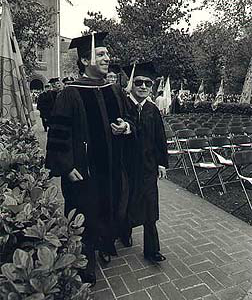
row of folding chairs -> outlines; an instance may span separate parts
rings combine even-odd
[[[251,154],[251,163],[252,161],[252,143],[250,137],[245,135],[238,135],[231,138],[220,136],[197,136],[194,130],[186,129],[180,129],[175,132],[171,131],[166,131],[167,137],[167,150],[169,157],[175,157],[173,166],[170,166],[170,170],[177,169],[183,169],[186,175],[189,175],[190,169],[195,177],[188,183],[188,187],[196,181],[201,195],[204,199],[204,189],[215,186],[220,186],[223,193],[227,193],[226,185],[238,180],[239,180],[245,193],[247,201],[251,208],[252,208],[250,200],[243,181],[245,180],[239,172],[245,168],[239,168],[243,163],[236,153],[248,153],[244,156],[248,159],[250,158],[249,154]],[[228,169],[232,169],[233,170],[226,175],[225,174]]]
[[[196,133],[197,131],[197,135],[201,134],[202,136],[204,135],[208,136],[209,135],[217,135],[226,136],[230,135],[231,136],[244,134],[245,133],[250,136],[252,135],[252,126],[220,126],[216,125],[206,126],[204,123],[203,125],[197,124],[190,124],[186,125],[182,122],[178,122],[180,123],[166,124],[165,126],[165,130],[169,131],[170,130],[174,132],[178,130],[184,129],[188,129],[195,130]]]

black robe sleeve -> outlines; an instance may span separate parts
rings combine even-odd
[[[164,166],[164,167],[168,168],[168,162],[167,145],[165,131],[162,118],[157,108],[155,111],[155,140],[156,150],[156,154],[158,165]]]
[[[55,104],[51,115],[49,129],[48,133],[46,160],[46,167],[51,170],[53,176],[62,176],[70,173],[75,166],[74,162],[73,143],[73,121],[75,112],[78,108],[78,101],[75,100],[81,97],[80,96],[77,90],[73,88],[65,88],[58,96],[55,101]]]

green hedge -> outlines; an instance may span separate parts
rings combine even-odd
[[[76,210],[72,210],[67,217],[63,215],[62,202],[57,197],[57,187],[50,182],[48,171],[44,167],[44,159],[39,148],[39,144],[32,130],[25,126],[7,121],[0,121],[0,268],[0,299],[27,300],[68,300],[72,299],[79,300],[89,299],[89,290],[87,284],[83,284],[79,275],[80,269],[84,269],[87,263],[86,257],[82,253],[81,236],[84,230],[84,217],[81,213],[75,216]]]

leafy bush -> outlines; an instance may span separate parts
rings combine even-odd
[[[72,210],[66,218],[63,213],[63,205],[57,198],[58,188],[51,184],[48,178],[48,171],[43,167],[44,159],[40,154],[38,143],[33,133],[29,128],[9,122],[0,123],[0,247],[0,264],[1,268],[0,281],[0,299],[27,300],[44,299],[48,300],[69,299],[89,299],[89,292],[88,285],[82,282],[77,270],[86,268],[86,259],[82,252],[81,234],[84,230],[84,217],[81,213],[75,216],[76,210]]]

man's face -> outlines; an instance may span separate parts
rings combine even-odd
[[[53,90],[58,91],[60,91],[63,87],[62,83],[60,82],[62,81],[56,81],[58,82],[54,82],[52,86],[53,88]]]
[[[149,96],[152,90],[153,82],[149,77],[141,76],[135,76],[133,80],[132,90],[131,92],[134,97],[138,100],[140,101],[145,99],[145,98]]]
[[[109,72],[106,77],[106,78],[108,82],[114,84],[112,83],[116,83],[118,78],[117,76],[118,75],[113,72]]]
[[[109,63],[110,59],[108,51],[106,47],[97,47],[96,49],[95,47],[96,61],[96,65],[90,65],[90,60],[87,67],[88,72],[95,76],[102,77],[104,77],[108,72]]]

